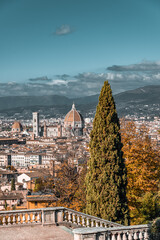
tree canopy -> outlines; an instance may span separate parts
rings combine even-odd
[[[131,223],[136,224],[146,223],[159,215],[159,211],[154,209],[158,208],[158,197],[160,173],[160,155],[159,146],[157,146],[157,142],[152,141],[149,136],[149,131],[145,125],[141,125],[138,129],[133,121],[125,121],[124,118],[121,122],[121,130],[123,146],[123,150],[126,163],[127,171],[127,178],[128,182],[127,189],[127,195],[131,216]],[[147,211],[145,202],[152,203],[152,208],[148,203],[148,209]],[[159,209],[160,207],[160,201],[159,203]]]

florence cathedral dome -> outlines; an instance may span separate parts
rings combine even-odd
[[[12,126],[12,132],[17,132],[15,133],[23,131],[23,128],[20,122],[16,121],[15,121]]]
[[[73,134],[76,135],[82,135],[83,133],[84,121],[82,115],[76,110],[75,105],[74,103],[72,106],[72,108],[67,114],[65,117],[64,122],[64,126],[66,129],[67,130],[72,130]]]

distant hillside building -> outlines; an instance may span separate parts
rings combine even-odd
[[[44,137],[62,137],[62,126],[60,125],[54,125],[50,126],[46,127],[48,126],[44,126],[44,135],[43,133]]]

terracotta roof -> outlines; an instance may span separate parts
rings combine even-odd
[[[26,197],[27,201],[31,202],[34,201],[57,201],[57,199],[55,195],[53,194],[44,194],[40,195],[29,195]]]
[[[46,172],[44,168],[42,171],[38,170],[40,171],[27,172],[21,173],[24,174],[28,175],[31,179],[35,178],[46,177],[50,175],[49,171],[47,169]]]
[[[0,200],[12,200],[23,199],[24,198],[22,194],[23,193],[6,193],[8,194],[4,193],[0,193]]]
[[[64,122],[82,122],[82,117],[81,116],[76,109],[74,104],[73,103],[71,111],[68,112],[65,118]]]
[[[16,120],[12,126],[12,129],[20,129],[21,131],[22,127],[22,126],[20,122],[17,121]]]

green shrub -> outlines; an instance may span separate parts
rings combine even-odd
[[[150,228],[149,235],[150,236],[149,239],[152,240],[160,240],[160,217],[159,217],[154,220],[153,221]]]

